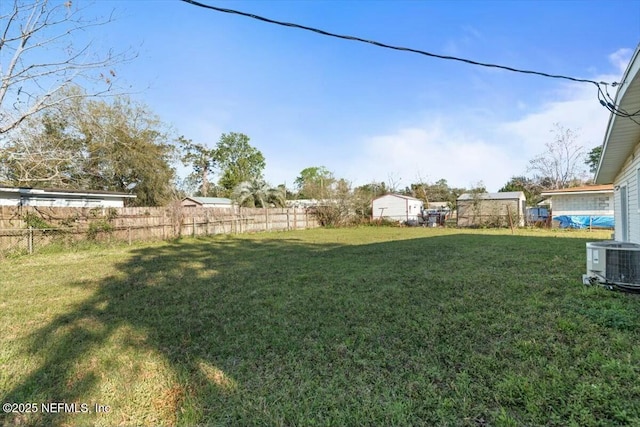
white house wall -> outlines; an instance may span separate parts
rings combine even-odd
[[[97,199],[86,198],[88,199],[47,198],[27,197],[23,197],[22,202],[23,206],[63,207],[85,207],[89,208],[102,207],[123,207],[124,205],[122,200]]]
[[[614,197],[613,193],[600,193],[598,194],[554,194],[552,197],[553,216],[575,215],[592,216],[614,216]]]
[[[614,181],[614,202],[615,240],[623,240],[621,229],[622,223],[620,191],[620,187],[626,185],[627,189],[628,222],[627,225],[629,241],[631,242],[640,243],[640,210],[638,204],[638,179],[637,170],[640,166],[640,153],[639,146],[636,146],[633,152]]]
[[[75,199],[55,198],[22,196],[22,198],[18,196],[13,197],[1,198],[0,201],[0,206],[21,206],[56,207],[79,207],[83,208],[106,207],[123,207],[124,205],[123,200],[111,199]]]
[[[0,193],[0,206],[19,206],[20,202],[20,196],[16,193],[5,193],[3,191],[1,195]]]
[[[202,207],[207,208],[229,209],[233,209],[233,205],[229,204],[203,204]]]

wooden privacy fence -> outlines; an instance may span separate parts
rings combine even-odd
[[[196,236],[220,234],[232,234],[252,232],[294,230],[320,227],[317,220],[308,210],[301,208],[201,208],[176,206],[164,207],[104,208],[22,207],[0,206],[0,252],[15,251],[33,252],[35,248],[55,242],[69,242],[85,240],[99,240],[112,239],[132,242],[133,241],[168,239],[184,236]]]

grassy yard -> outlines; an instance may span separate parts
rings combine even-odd
[[[4,260],[0,264],[0,402],[34,403],[38,413],[0,414],[0,425],[242,425],[293,426],[448,425],[477,426],[565,425],[585,426],[640,425],[640,298],[580,284],[585,269],[585,242],[607,238],[611,232],[516,231],[474,231],[369,227],[218,237],[47,254]],[[75,413],[44,414],[42,403],[76,403]],[[96,413],[95,403],[111,407]]]

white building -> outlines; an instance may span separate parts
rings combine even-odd
[[[423,208],[423,201],[412,197],[396,194],[386,194],[388,195],[380,196],[372,201],[372,219],[380,219],[385,218],[398,221],[402,221],[417,220],[420,213]]]
[[[629,65],[618,88],[613,104],[617,113],[610,116],[604,140],[603,149],[595,179],[597,184],[613,184],[614,190],[615,240],[628,242],[640,243],[640,45],[636,48]]]
[[[29,206],[52,207],[80,207],[84,208],[115,207],[113,208],[123,207],[125,200],[137,198],[135,195],[114,192],[102,191],[68,190],[48,189],[44,189],[20,187],[0,187],[0,206]]]
[[[541,193],[541,196],[546,197],[551,208],[554,225],[567,226],[576,226],[580,228],[589,226],[592,224],[599,226],[612,226],[614,222],[614,187],[610,184],[603,185],[591,185],[555,190],[549,190]]]
[[[326,202],[321,201],[314,199],[298,199],[294,200],[286,200],[285,203],[286,207],[291,208],[311,208],[316,207]]]
[[[233,208],[233,201],[227,198],[209,197],[187,197],[182,200],[181,205],[184,207],[193,207],[216,208]]]

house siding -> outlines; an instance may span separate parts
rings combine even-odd
[[[632,154],[627,160],[621,171],[616,177],[614,181],[614,207],[615,211],[614,218],[616,226],[614,231],[615,235],[615,240],[623,240],[622,229],[622,215],[621,211],[622,207],[620,186],[627,186],[627,228],[628,240],[631,242],[640,243],[640,212],[638,208],[638,184],[637,170],[640,166],[640,145],[637,144]]]
[[[120,208],[124,206],[124,202],[121,200],[96,199],[92,198],[80,199],[75,199],[57,198],[53,199],[43,198],[31,198],[27,199],[23,199],[23,206],[61,207],[80,207],[84,208],[107,207]]]
[[[82,208],[109,207],[120,208],[124,206],[124,199],[112,198],[86,197],[49,197],[29,195],[21,195],[15,194],[2,195],[0,198],[0,206],[26,206],[49,207],[65,207]]]

